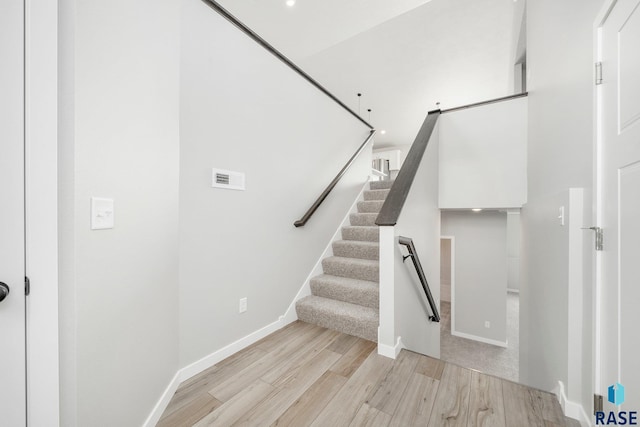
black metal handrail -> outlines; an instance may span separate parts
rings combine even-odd
[[[374,128],[366,121],[351,109],[328,90],[299,67],[265,40],[252,30],[214,0],[201,0],[204,2],[219,14],[272,54],[301,76],[335,102],[364,124],[370,129]]]
[[[430,288],[423,270],[412,239],[407,237],[399,236],[399,244],[406,246],[408,250],[409,255],[403,257],[403,263],[409,256],[412,260],[424,292],[428,301],[433,314],[429,316],[429,319],[435,322],[440,322],[440,316],[434,299],[430,290]]]
[[[304,226],[333,189],[342,177],[351,166],[373,137],[376,131],[375,130],[371,130],[369,135],[345,165],[307,211],[300,219],[294,222],[295,227]]]
[[[418,169],[440,114],[440,110],[429,111],[407,155],[407,157],[399,172],[397,177],[388,194],[377,218],[375,224],[381,226],[391,226],[395,225],[401,212]]]
[[[479,102],[465,105],[451,108],[442,110],[441,113],[443,114],[462,110],[491,104],[510,100],[528,96],[528,92],[523,92],[521,93],[507,96],[493,99]]]

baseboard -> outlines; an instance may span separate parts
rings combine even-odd
[[[569,401],[566,395],[564,385],[562,381],[558,381],[558,384],[552,391],[556,396],[562,408],[564,415],[570,418],[577,419],[580,423],[581,427],[592,427],[591,419],[589,417],[581,404],[575,402]]]
[[[519,289],[507,288],[507,293],[518,294],[520,293]]]
[[[451,335],[458,337],[472,340],[505,348],[508,348],[508,344],[506,340],[505,342],[490,339],[460,332],[452,330]]]
[[[151,413],[142,426],[147,427],[154,427],[159,421],[163,413],[167,407],[178,387],[181,382],[180,377],[180,370],[174,376],[153,409]]]
[[[297,301],[311,294],[310,285],[310,279],[323,273],[322,266],[322,260],[325,258],[333,255],[332,244],[335,241],[340,239],[342,228],[350,223],[350,214],[357,212],[357,203],[361,200],[363,192],[366,190],[369,180],[367,180],[362,187],[355,200],[347,212],[336,231],[329,241],[326,247],[293,300],[287,309],[283,317],[289,323],[297,320],[297,315],[295,307]]]
[[[285,319],[285,316],[281,316],[278,320],[236,341],[185,367],[179,370],[171,381],[160,399],[143,425],[145,427],[154,427],[166,409],[179,384],[205,370],[272,333],[291,323]]]
[[[402,342],[401,337],[398,337],[395,346],[391,346],[378,343],[378,354],[395,360],[399,353],[404,348],[404,344]]]

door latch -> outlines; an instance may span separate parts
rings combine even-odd
[[[595,250],[598,251],[602,251],[603,249],[603,230],[601,227],[593,226],[591,227],[582,227],[582,229],[587,230],[591,230],[595,231]]]

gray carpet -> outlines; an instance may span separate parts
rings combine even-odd
[[[458,337],[451,335],[450,303],[441,301],[441,359],[464,367],[474,369],[492,375],[517,382],[519,381],[519,295],[507,293],[507,327],[508,349]]]

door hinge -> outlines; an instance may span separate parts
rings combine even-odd
[[[603,81],[602,66],[602,62],[596,62],[595,65],[595,84],[597,85],[601,85]]]
[[[25,276],[25,294],[27,297],[30,293],[30,280],[29,278]]]
[[[603,397],[602,395],[594,394],[594,415],[599,412],[603,412]]]
[[[602,251],[603,249],[603,230],[601,227],[593,226],[591,227],[582,227],[582,229],[587,230],[593,230],[595,233],[595,250],[598,251]]]

